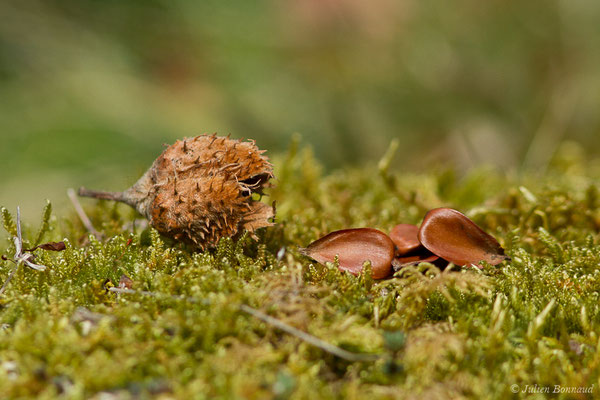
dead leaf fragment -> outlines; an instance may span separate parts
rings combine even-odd
[[[24,251],[32,252],[33,251],[39,248],[40,249],[50,251],[54,251],[58,252],[63,251],[67,248],[66,247],[65,243],[61,241],[62,242],[50,242],[42,244],[39,245],[31,249],[24,249]]]
[[[132,289],[133,285],[133,281],[127,275],[123,274],[120,278],[118,287],[122,289]]]

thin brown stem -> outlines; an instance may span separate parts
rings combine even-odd
[[[98,191],[92,190],[82,187],[78,190],[78,195],[82,197],[88,197],[92,198],[108,200],[117,201],[123,201],[123,192],[114,192]]]
[[[319,338],[291,326],[258,310],[243,304],[239,306],[240,310],[277,328],[306,342],[338,357],[351,362],[370,362],[375,361],[381,358],[381,356],[377,354],[369,354],[353,353],[325,341]]]
[[[15,274],[18,268],[19,264],[18,263],[14,263],[16,264],[15,266],[0,289],[0,295],[2,295]]]
[[[364,354],[351,352],[334,345],[308,333],[300,330],[245,304],[241,304],[237,308],[243,312],[300,339],[333,355],[351,362],[373,362],[383,357],[378,354]],[[191,303],[211,304],[208,300],[184,296],[165,295],[155,292],[143,291],[121,288],[112,287],[107,289],[113,293],[132,294],[137,294],[154,297],[165,296],[177,300],[182,300]]]
[[[98,239],[101,239],[101,234],[95,229],[87,215],[83,209],[77,198],[73,189],[69,188],[67,191],[68,196],[74,206],[75,210],[86,229],[91,233]],[[80,190],[80,196],[81,194],[81,188]]]

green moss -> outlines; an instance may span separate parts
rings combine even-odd
[[[600,269],[598,177],[558,162],[544,178],[524,175],[517,177],[482,168],[461,179],[451,172],[415,175],[394,173],[385,160],[378,168],[339,170],[325,176],[309,151],[296,146],[276,161],[278,182],[270,197],[278,202],[278,226],[262,231],[258,243],[245,236],[236,242],[226,238],[212,251],[197,253],[132,224],[136,216],[129,208],[102,201],[86,209],[97,229],[107,236],[100,241],[87,233],[74,214],[55,219],[48,203],[39,228],[24,226],[24,240],[29,244],[65,239],[67,249],[59,254],[36,249],[37,262],[49,267],[44,273],[20,267],[0,301],[0,398],[87,398],[106,391],[125,398],[170,396],[177,398],[399,398],[411,396],[427,398],[511,398],[511,386],[591,386],[600,391],[600,298]],[[394,279],[375,282],[366,275],[357,277],[340,273],[333,265],[321,266],[302,256],[296,249],[334,229],[367,226],[388,230],[398,222],[418,223],[427,209],[443,205],[461,209],[502,242],[513,261],[493,268],[441,271],[429,264],[402,270]],[[377,353],[383,356],[375,362],[347,362],[238,310],[245,303],[330,343],[356,353]],[[106,280],[117,286],[122,274],[133,279],[133,289],[156,292],[156,296],[107,293]],[[2,209],[3,226],[10,235],[16,234],[14,218]],[[0,278],[4,283],[13,266],[9,261],[0,261]],[[15,250],[11,239],[0,250],[9,257]],[[201,300],[193,303],[175,295]]]

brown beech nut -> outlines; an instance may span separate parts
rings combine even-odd
[[[428,211],[419,229],[418,238],[422,245],[436,255],[459,266],[472,265],[477,265],[482,261],[495,265],[509,258],[504,254],[504,250],[495,238],[485,232],[467,217],[458,211],[448,208],[439,208]]]
[[[340,270],[349,272],[354,275],[358,275],[362,271],[363,265],[367,260],[371,262],[371,274],[374,279],[381,279],[391,275],[391,266],[395,250],[394,244],[387,234],[372,228],[358,228],[335,231],[313,242],[306,248],[300,250],[303,254],[323,264],[327,262],[334,262],[337,255]]]
[[[419,227],[411,224],[398,224],[390,232],[389,236],[396,246],[396,256],[404,256],[422,247],[421,243],[419,242],[418,235]]]

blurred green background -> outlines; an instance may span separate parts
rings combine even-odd
[[[436,166],[464,171],[487,162],[505,171],[532,168],[542,172],[561,142],[569,141],[577,153],[595,160],[600,142],[600,2],[591,0],[531,0],[527,1],[431,0],[184,0],[1,0],[0,9],[0,204],[14,209],[18,203],[35,219],[47,197],[60,207],[67,204],[65,189],[82,185],[105,189],[124,189],[136,180],[168,142],[209,131],[254,139],[272,155],[284,151],[297,131],[328,169],[377,161],[395,137],[401,142],[395,162],[396,170],[421,170]]]

